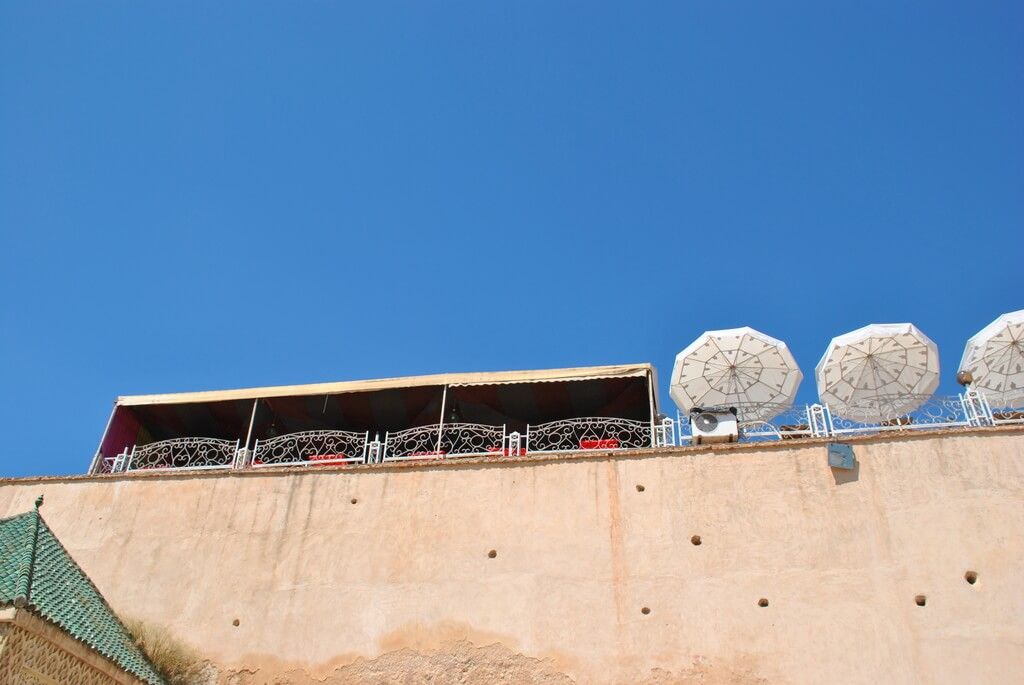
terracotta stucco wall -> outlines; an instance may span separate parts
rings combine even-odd
[[[45,492],[44,517],[120,613],[164,623],[228,670],[237,668],[236,683],[268,682],[286,672],[294,683],[330,676],[329,682],[389,682],[411,674],[442,674],[456,682],[524,681],[601,683],[701,681],[821,683],[1014,682],[1024,670],[1024,431],[994,431],[876,439],[854,444],[860,468],[852,473],[829,470],[823,444],[680,451],[640,457],[596,457],[527,464],[474,464],[359,471],[298,470],[280,473],[6,482],[0,489],[0,514],[21,513]],[[973,586],[963,579],[969,569],[979,575]]]

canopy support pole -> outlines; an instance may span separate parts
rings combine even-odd
[[[439,454],[436,456],[440,456],[443,431],[443,426],[445,414],[447,392],[448,388],[446,384],[443,388],[440,416],[438,427],[438,437],[436,451]]]
[[[647,380],[650,408],[651,443],[653,448],[657,446],[656,431],[656,412],[655,393],[653,375],[648,371],[646,375]]]
[[[100,459],[102,458],[101,453],[103,444],[106,438],[118,407],[117,403],[115,402],[110,413],[107,423],[92,461],[90,465],[88,473],[93,474],[97,473]]]
[[[242,462],[239,466],[242,467],[246,466],[249,460],[249,447],[254,428],[254,424],[258,406],[259,400],[257,397],[254,401],[246,437],[243,449],[244,455]]]

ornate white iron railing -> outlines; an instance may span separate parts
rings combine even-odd
[[[383,450],[383,461],[394,461],[414,459],[435,459],[445,456],[441,448],[439,425],[429,425],[386,433]]]
[[[1024,424],[1024,410],[1020,409],[1001,409],[992,411],[993,423],[997,425]]]
[[[131,452],[120,455],[111,466],[113,470],[135,471],[139,470],[172,469],[197,469],[230,468],[234,466],[239,447],[239,441],[194,437],[170,439],[147,444],[134,446]]]
[[[561,420],[528,427],[526,439],[526,453],[537,453],[573,451],[593,449],[613,450],[624,449],[635,449],[655,446],[651,422],[607,417],[589,417],[584,418]]]
[[[255,467],[290,465],[315,465],[365,463],[368,438],[368,433],[327,430],[320,430],[286,434],[264,440],[257,440],[252,451],[250,466]]]
[[[751,441],[792,439],[796,438],[813,436],[812,423],[809,421],[806,408],[802,407],[790,407],[768,420],[741,421],[739,425],[741,433],[746,440]]]
[[[988,426],[1015,423],[1024,424],[1024,411],[1016,410],[993,411],[984,396],[971,389],[960,395],[909,398],[904,395],[889,402],[884,398],[870,406],[854,407],[846,406],[841,409],[843,416],[838,416],[829,405],[817,404],[789,408],[768,421],[740,421],[740,442],[808,437],[822,437],[947,428]],[[688,444],[692,438],[688,417],[678,415],[679,444]],[[880,405],[884,413],[893,414],[895,418],[882,421],[876,419]],[[897,415],[895,408],[907,408],[919,405],[903,415]]]
[[[299,432],[256,441],[251,451],[241,448],[238,441],[192,437],[171,439],[133,447],[114,457],[96,458],[97,474],[156,469],[200,469],[261,467],[282,465],[367,464],[395,461],[449,458],[463,456],[520,456],[529,453],[574,452],[584,450],[622,450],[690,444],[692,440],[689,417],[677,415],[677,421],[667,418],[654,422],[608,417],[591,417],[562,420],[527,426],[526,433],[507,432],[506,427],[462,422],[417,427],[386,433],[383,441],[366,433],[327,430]],[[1024,409],[991,407],[982,393],[969,389],[959,396],[908,399],[904,397],[894,399],[891,407],[921,405],[893,420],[877,421],[877,405],[861,409],[844,407],[842,417],[835,415],[828,405],[818,404],[788,408],[767,421],[739,421],[740,442],[780,440],[813,437],[837,437],[897,431],[1024,424]]]
[[[952,396],[884,397],[876,399],[871,405],[834,407],[828,404],[831,419],[830,433],[838,435],[854,433],[859,434],[928,427],[933,428],[954,427],[970,425],[964,396]],[[878,406],[882,408],[882,414],[894,417],[880,422],[876,417],[879,412]],[[910,409],[903,413],[902,408]]]
[[[987,413],[987,416],[993,425],[1001,425],[1024,424],[1024,408],[1020,407],[1002,407],[992,408],[987,399],[980,393],[974,392],[976,401],[973,404],[978,404],[982,405],[979,411]],[[981,402],[976,402],[979,398]]]
[[[446,457],[459,456],[479,456],[501,454],[507,453],[505,426],[495,426],[471,423],[447,423],[442,426],[440,449]]]

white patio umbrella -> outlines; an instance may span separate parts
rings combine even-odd
[[[683,413],[688,413],[694,408],[735,407],[740,421],[761,421],[770,419],[791,405],[802,378],[802,374],[786,344],[749,327],[706,332],[677,355],[670,382],[670,396]]]
[[[1002,315],[975,335],[967,342],[959,370],[969,372],[973,378],[973,387],[983,393],[991,406],[1001,408],[1015,408],[1024,407],[1024,309]]]
[[[936,344],[911,323],[894,324],[871,324],[833,339],[815,370],[820,401],[828,405],[833,415],[863,423],[882,422],[898,418],[918,408],[933,394],[939,383],[939,356]]]

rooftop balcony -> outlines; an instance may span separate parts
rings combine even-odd
[[[198,437],[172,438],[132,447],[99,462],[99,473],[162,469],[194,469],[259,468],[275,466],[311,466],[361,464],[468,457],[511,456],[591,450],[617,450],[640,449],[674,444],[672,420],[667,419],[653,429],[649,421],[601,417],[582,417],[526,426],[525,432],[509,431],[507,427],[461,422],[417,427],[376,435],[338,430],[301,431],[255,441],[250,451],[238,441]]]
[[[483,375],[479,374],[311,386],[119,399],[90,472],[96,473],[175,469],[255,469],[287,466],[308,467],[498,456],[504,457],[587,451],[637,450],[690,443],[689,417],[665,418],[656,409],[653,368],[639,366]],[[1024,424],[1024,410],[991,407],[982,393],[970,391],[951,397],[893,398],[893,407],[918,407],[894,420],[878,421],[859,415],[856,407],[831,408],[822,404],[786,408],[768,421],[740,421],[740,441],[785,440],[948,428]]]
[[[363,464],[476,456],[501,456],[594,449],[633,449],[666,443],[664,425],[656,426],[657,408],[653,368],[649,364],[487,374],[461,374],[270,388],[119,398],[91,468],[93,474],[158,469],[210,469]]]

